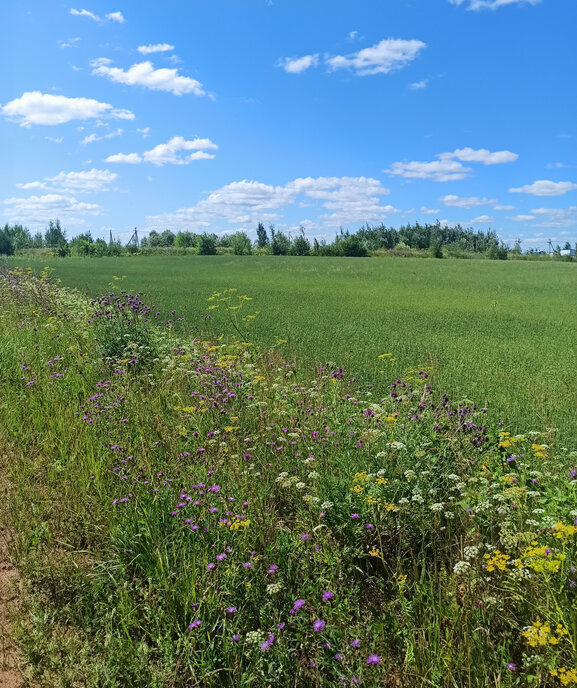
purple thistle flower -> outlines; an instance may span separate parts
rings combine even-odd
[[[230,640],[233,642],[237,642],[240,638],[240,635],[238,634],[236,634],[232,636]]]
[[[370,654],[366,661],[367,666],[368,665],[373,665],[377,666],[381,664],[381,658],[379,655],[375,654]]]
[[[325,629],[325,621],[323,620],[315,620],[313,624],[313,631],[316,632],[321,631]]]
[[[253,564],[250,562],[245,562],[244,564],[243,562],[243,567],[249,569],[253,567]]]
[[[267,572],[269,574],[273,574],[277,571],[279,567],[275,564],[271,564],[268,569]]]
[[[286,623],[282,622],[278,624],[277,623],[276,628],[279,630],[283,630],[285,626],[285,624]]]
[[[355,638],[354,640],[350,642],[350,646],[354,648],[358,648],[360,646],[361,642],[360,638]]]
[[[334,597],[334,593],[329,591],[325,591],[322,596],[322,600],[326,602],[327,601]]]
[[[296,600],[293,606],[293,608],[296,612],[297,611],[303,607],[306,603],[306,601],[302,599],[297,599],[299,600]]]
[[[236,613],[237,609],[235,608],[237,607],[231,606],[227,608],[226,611],[227,614],[232,614]]]
[[[309,539],[310,536],[309,533],[305,533],[300,536],[301,541],[305,541]]]
[[[206,566],[206,570],[209,571],[215,568],[216,565],[213,561]]]
[[[202,621],[198,619],[196,620],[194,620],[190,625],[189,623],[188,629],[191,630],[198,628],[202,625]]]
[[[220,562],[221,561],[225,560],[227,557],[226,553],[222,553],[215,556],[216,560]]]
[[[271,645],[270,644],[269,642],[265,641],[261,643],[260,643],[259,647],[262,652],[265,652],[269,650]]]
[[[510,662],[506,665],[508,670],[512,671],[516,671],[516,664]]]
[[[359,518],[359,514],[357,513],[352,513],[350,516],[351,519],[357,519]]]

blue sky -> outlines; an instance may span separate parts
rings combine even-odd
[[[70,237],[89,229],[94,237],[114,235],[127,240],[132,228],[227,232],[253,230],[260,219],[288,232],[303,224],[309,236],[331,237],[340,226],[353,230],[366,222],[398,227],[407,222],[443,221],[496,231],[509,243],[521,237],[523,248],[544,248],[549,237],[556,243],[577,242],[577,85],[574,46],[577,6],[573,0],[320,0],[230,0],[98,1],[23,0],[4,4],[0,12],[4,33],[0,53],[4,68],[0,86],[0,138],[4,158],[0,170],[0,220],[43,230],[50,218],[59,217]]]

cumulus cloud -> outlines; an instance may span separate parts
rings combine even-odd
[[[538,180],[531,184],[515,188],[510,188],[509,191],[513,193],[525,193],[537,196],[556,196],[563,195],[568,192],[577,189],[577,184],[569,181],[557,182],[546,180]]]
[[[425,206],[421,206],[420,211],[423,214],[437,214],[440,212],[439,209],[430,209]]]
[[[134,86],[142,86],[151,90],[163,91],[178,95],[193,93],[198,96],[206,95],[201,83],[194,79],[180,75],[177,69],[160,68],[156,70],[151,62],[147,61],[133,65],[127,70],[110,66],[112,61],[106,58],[99,58],[90,62],[93,69],[92,73],[106,78],[111,81]]]
[[[158,44],[150,44],[146,45],[138,46],[137,50],[143,55],[156,53],[163,52],[173,51],[176,46],[166,43],[160,43]]]
[[[4,116],[17,122],[24,127],[28,127],[33,124],[50,125],[56,125],[66,123],[73,120],[84,120],[94,118],[114,118],[130,120],[134,119],[134,114],[128,110],[122,109],[116,109],[110,104],[87,98],[71,98],[60,95],[44,94],[38,91],[24,93],[21,97],[11,101],[4,106],[0,106],[1,111]]]
[[[18,188],[29,190],[31,189],[61,192],[82,193],[90,193],[108,191],[110,190],[110,185],[117,179],[118,175],[108,170],[100,170],[94,168],[88,171],[68,172],[61,171],[58,175],[51,177],[47,177],[40,181],[16,184]]]
[[[411,179],[429,179],[440,182],[452,181],[466,178],[472,169],[462,165],[461,162],[480,162],[486,165],[499,164],[516,160],[518,155],[509,151],[498,151],[494,152],[484,149],[473,150],[471,147],[438,154],[437,160],[427,161],[394,162],[389,169],[383,170],[389,174]]]
[[[299,58],[284,58],[281,62],[281,66],[289,73],[300,73],[311,67],[316,67],[318,64],[318,54],[313,54],[309,55],[306,55]]]
[[[349,69],[360,76],[378,74],[386,74],[402,68],[415,59],[426,44],[419,40],[385,39],[375,45],[347,55],[340,55],[325,58],[325,62],[330,70]]]
[[[172,164],[185,165],[195,160],[206,159],[214,159],[214,155],[205,151],[218,149],[218,146],[209,139],[204,139],[196,138],[192,140],[187,140],[180,136],[175,136],[166,143],[158,145],[151,149],[140,154],[136,153],[112,155],[106,158],[106,162],[115,163],[121,163],[138,164],[144,162],[149,162],[159,166],[166,164]],[[186,155],[180,154],[184,151],[194,151]]]
[[[511,219],[514,221],[518,221],[523,222],[535,220],[535,216],[531,215],[523,214],[518,214],[520,215],[513,216]]]
[[[494,10],[504,6],[525,4],[532,5],[537,5],[542,0],[449,0],[450,3],[458,6],[465,5],[468,10],[480,10],[487,9]]]
[[[456,195],[449,194],[444,196],[439,199],[444,205],[449,206],[467,209],[474,207],[486,205],[493,205],[497,203],[497,201],[492,199],[473,197],[460,197]]]
[[[481,215],[477,217],[470,220],[470,223],[489,223],[494,222],[494,218],[490,216],[486,215]]]
[[[70,9],[70,14],[76,16],[81,16],[89,18],[96,22],[100,23],[104,21],[101,17],[88,10],[84,9],[79,10],[75,9]],[[121,11],[112,12],[105,15],[105,19],[109,21],[120,23],[124,23],[125,19]]]
[[[106,139],[110,139],[119,136],[123,134],[123,129],[119,128],[114,131],[108,133],[98,137],[95,133],[88,135],[82,139],[80,143],[84,145]]]
[[[120,24],[125,23],[125,19],[122,13],[123,12],[118,11],[106,14],[106,19],[113,22],[122,23]]]
[[[65,40],[67,41],[62,40],[58,41],[59,46],[64,49],[69,48],[78,47],[78,44],[81,40],[81,38],[77,37],[73,38],[72,38]]]
[[[378,180],[364,177],[313,177],[295,179],[282,186],[273,186],[254,181],[243,180],[229,184],[210,193],[207,198],[190,207],[179,209],[174,213],[147,218],[148,226],[196,227],[201,228],[222,220],[234,224],[255,223],[260,220],[272,220],[277,217],[276,210],[293,205],[301,199],[319,203],[321,208],[327,211],[320,218],[326,226],[335,226],[347,222],[363,222],[383,219],[387,215],[398,211],[391,205],[381,206],[378,198],[389,193]]]
[[[537,225],[542,227],[561,228],[577,226],[577,206],[571,206],[567,208],[537,208],[530,211],[533,217],[538,220]]]
[[[40,196],[30,196],[26,198],[7,198],[2,202],[6,207],[5,213],[10,221],[46,223],[50,218],[57,217],[78,223],[77,215],[97,215],[101,213],[101,205],[81,202],[74,197],[61,194],[47,194]]]
[[[464,162],[480,162],[486,165],[500,164],[505,163],[517,161],[519,155],[506,150],[493,152],[486,149],[481,149],[475,150],[469,147],[455,150],[452,154],[453,157]]]
[[[385,39],[372,46],[350,54],[332,56],[327,54],[322,59],[329,71],[335,71],[341,69],[347,69],[360,76],[379,74],[386,74],[402,68],[414,60],[426,44],[419,40]],[[319,63],[319,54],[315,53],[295,58],[283,58],[278,62],[288,73],[299,73],[311,67],[316,67]]]
[[[428,83],[428,79],[425,79],[420,81],[411,83],[408,86],[409,89],[414,90],[422,90],[426,88]]]

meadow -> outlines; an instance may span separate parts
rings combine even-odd
[[[210,307],[207,299],[212,292],[233,287],[253,298],[254,310],[260,313],[251,326],[251,341],[265,348],[277,345],[288,359],[298,358],[300,368],[331,362],[375,385],[383,375],[383,383],[416,365],[431,366],[436,385],[456,397],[470,398],[506,420],[511,430],[557,428],[561,437],[572,437],[577,423],[577,386],[577,346],[574,339],[577,328],[577,274],[574,264],[518,261],[319,258],[270,256],[156,256],[51,260],[11,259],[10,264],[37,268],[48,264],[67,286],[75,287],[90,296],[123,289],[146,294],[146,298],[161,309],[176,309],[184,319],[184,327],[208,336],[235,334],[233,319]],[[377,358],[382,353],[392,353],[394,361]]]
[[[388,328],[408,317],[412,305],[441,339],[440,325],[429,315],[434,306],[468,323],[471,348],[482,346],[485,328],[474,333],[463,312],[482,308],[470,273],[482,266],[459,267],[462,283],[446,288],[454,264],[421,268],[422,287],[402,296],[413,275],[395,261],[298,263],[294,286],[302,300],[281,318],[292,262],[190,261],[164,263],[139,260],[110,262],[118,279],[110,279],[104,261],[57,262],[90,288],[92,299],[57,282],[48,270],[0,269],[0,525],[10,528],[10,547],[22,577],[13,629],[19,643],[27,685],[44,687],[251,688],[395,687],[476,688],[577,685],[577,450],[558,431],[540,426],[516,427],[523,419],[509,383],[507,400],[518,412],[514,422],[489,399],[477,402],[473,375],[464,370],[458,384],[470,399],[455,397],[439,382],[445,370],[434,357],[399,372],[405,358],[392,350],[392,335],[379,319],[390,309]],[[304,317],[329,300],[320,317],[325,338],[278,342],[278,327],[305,333]],[[535,308],[535,273],[519,271],[507,290],[509,309],[522,302],[519,282]],[[500,321],[502,341],[528,326],[518,308]],[[158,280],[181,286],[173,302],[152,288],[154,270]],[[157,305],[127,289],[141,275]],[[411,340],[412,352],[427,357],[422,323]],[[220,287],[250,269],[253,288]],[[372,335],[363,314],[372,301],[380,297],[369,322],[379,322],[381,337]],[[572,277],[561,269],[542,272],[559,285]],[[545,349],[545,334],[537,326],[532,352]],[[338,360],[320,365],[315,346]],[[355,298],[347,300],[345,285],[355,281]],[[493,372],[485,368],[482,383],[487,385]],[[452,343],[447,362],[460,350]],[[542,297],[541,326],[547,315]],[[447,294],[460,296],[449,306]]]

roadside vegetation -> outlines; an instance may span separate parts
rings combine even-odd
[[[339,364],[309,367],[284,357],[280,348],[256,346],[251,333],[264,316],[258,299],[232,288],[205,292],[205,312],[228,326],[227,336],[203,336],[177,309],[152,307],[142,295],[113,287],[92,300],[32,270],[13,268],[0,274],[0,424],[5,470],[11,485],[9,512],[25,594],[20,613],[20,643],[31,681],[43,686],[389,686],[418,687],[562,686],[577,683],[577,568],[576,452],[571,444],[557,442],[553,431],[531,425],[521,431],[474,400],[445,393],[427,360],[399,375],[390,374],[396,353],[384,347],[375,355],[385,373],[367,381]]]

